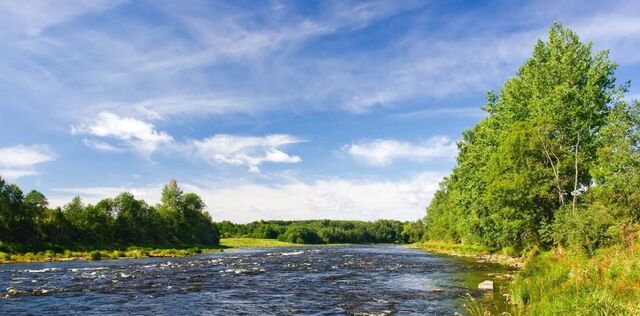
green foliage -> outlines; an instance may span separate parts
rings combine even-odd
[[[540,255],[531,260],[517,276],[515,281],[510,287],[511,296],[514,303],[525,307],[527,314],[534,315],[556,315],[561,314],[584,315],[637,315],[640,311],[640,289],[637,285],[640,281],[640,274],[637,269],[640,265],[640,259],[635,253],[637,244],[626,249],[616,246],[596,251],[592,257],[546,253]]]
[[[263,239],[275,239],[291,243],[308,244],[364,243],[400,243],[409,242],[409,238],[420,239],[424,230],[422,222],[406,223],[390,220],[381,220],[373,222],[334,220],[275,221],[266,221],[262,220],[246,224],[236,224],[226,221],[218,223],[218,229],[223,237],[247,237]]]
[[[242,238],[223,238],[220,242],[220,246],[227,248],[246,248],[269,247],[289,247],[297,245],[293,243],[284,242],[273,239]]]
[[[640,190],[639,128],[640,118],[637,102],[630,106],[620,101],[628,85],[616,85],[613,74],[617,66],[609,60],[607,52],[592,53],[591,43],[582,43],[574,32],[556,23],[550,28],[548,41],[538,41],[533,50],[533,55],[503,87],[498,94],[488,93],[485,109],[488,115],[472,129],[465,132],[459,146],[458,162],[452,174],[442,182],[427,210],[426,223],[426,237],[433,240],[479,244],[495,249],[508,249],[515,254],[534,247],[569,246],[591,253],[597,248],[609,245],[616,237],[616,223],[639,220]]]
[[[125,192],[112,199],[104,199],[95,205],[83,203],[80,198],[76,197],[62,208],[49,209],[46,197],[37,191],[31,191],[25,197],[17,185],[7,184],[0,177],[0,250],[10,253],[22,253],[32,250],[61,250],[60,245],[82,250],[101,248],[113,248],[118,245],[137,244],[149,244],[214,245],[219,242],[218,229],[205,209],[205,205],[198,195],[191,193],[183,193],[174,182],[163,191],[163,204],[153,207]],[[36,258],[47,258],[52,257],[48,251],[23,257],[27,262]],[[200,249],[194,248],[186,252],[195,253]],[[91,252],[90,257],[96,255]]]
[[[278,236],[278,240],[281,241],[302,244],[317,244],[322,243],[322,240],[318,234],[313,230],[306,227],[295,226],[290,228],[282,235]]]
[[[101,260],[102,255],[101,254],[99,251],[93,251],[89,253],[89,259],[92,260]]]
[[[619,221],[610,213],[608,209],[597,203],[584,208],[578,212],[574,211],[569,208],[564,208],[558,211],[553,226],[553,234],[554,240],[558,245],[569,247],[575,250],[591,255],[598,249],[610,246],[620,241]]]
[[[418,243],[412,244],[411,247],[429,251],[439,253],[459,255],[473,255],[488,254],[490,249],[484,246],[465,244],[434,241],[425,241]]]

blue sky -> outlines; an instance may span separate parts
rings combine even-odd
[[[77,194],[90,203],[126,190],[153,204],[158,202],[161,188],[170,178],[176,178],[185,190],[201,194],[215,220],[230,220],[334,218],[373,220],[380,218],[411,220],[424,216],[424,210],[442,177],[448,174],[455,162],[456,142],[462,132],[481,120],[485,92],[498,89],[530,54],[536,39],[545,37],[551,22],[558,20],[577,31],[582,38],[593,41],[595,49],[611,49],[611,58],[620,64],[618,80],[633,82],[628,99],[640,96],[636,83],[640,77],[640,5],[634,2],[568,1],[515,2],[511,1],[214,1],[2,1],[0,6],[0,175],[28,190],[36,189],[46,194],[53,206],[62,206]]]

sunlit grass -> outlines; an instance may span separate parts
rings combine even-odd
[[[0,252],[0,263],[35,262],[59,261],[78,260],[95,260],[114,259],[137,258],[160,257],[179,257],[194,256],[203,253],[222,251],[221,247],[217,245],[202,246],[205,248],[193,247],[189,247],[169,248],[169,246],[159,245],[156,247],[149,247],[133,246],[117,249],[100,249],[81,251],[73,251],[68,249],[56,251],[50,250],[34,252],[12,253]]]
[[[426,242],[415,243],[410,245],[409,247],[420,249],[432,252],[439,253],[457,255],[482,255],[489,254],[489,248],[483,246],[464,244],[452,243],[436,241],[424,241]]]
[[[587,257],[583,255],[567,254],[557,251],[544,253],[532,259],[517,276],[515,282],[511,285],[510,290],[514,303],[525,307],[528,315],[556,315],[563,314],[586,315],[640,315],[640,256],[637,252],[638,244],[631,247],[617,246],[600,250],[592,257]]]
[[[271,247],[280,247],[299,246],[301,245],[292,243],[279,241],[274,239],[268,239],[246,238],[222,238],[220,241],[220,245],[225,248],[248,248]]]

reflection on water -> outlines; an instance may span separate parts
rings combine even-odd
[[[348,314],[451,314],[460,309],[460,298],[466,294],[480,295],[479,291],[464,286],[464,280],[472,276],[479,280],[489,273],[502,271],[498,266],[439,256],[397,246],[341,246],[337,247],[296,247],[272,249],[248,249],[200,256],[196,258],[124,260],[11,265],[0,266],[0,314],[180,314],[252,315],[295,314],[341,315]]]

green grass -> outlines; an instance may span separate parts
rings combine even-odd
[[[64,250],[56,249],[57,251],[50,250],[34,252],[10,253],[0,252],[0,263],[35,262],[57,261],[80,260],[93,260],[112,259],[135,258],[160,257],[179,257],[194,256],[204,252],[218,252],[222,251],[222,247],[218,245],[209,245],[204,248],[183,246],[175,248],[169,248],[165,245],[159,245],[156,247],[150,247],[132,246],[124,248],[116,249],[72,250],[66,249]]]
[[[581,315],[640,315],[640,256],[638,244],[628,247],[617,246],[599,250],[592,258],[582,255],[563,253],[559,251],[542,253],[529,261],[521,272],[517,274],[515,282],[510,286],[511,297],[514,303],[524,308],[527,315],[558,315],[562,314]]]
[[[4,252],[0,251],[0,263],[35,262],[57,261],[80,260],[92,260],[157,257],[180,257],[193,256],[204,253],[220,252],[228,248],[249,248],[274,247],[305,246],[299,244],[284,242],[273,239],[239,238],[222,238],[219,245],[202,245],[199,247],[195,247],[188,245],[165,245],[133,246],[125,247],[114,245],[110,246],[106,246],[102,249],[91,248],[85,249],[80,248],[71,250],[57,246],[53,247],[56,250],[17,252]]]
[[[220,245],[225,248],[249,248],[272,247],[281,247],[298,246],[302,246],[299,244],[297,244],[279,241],[274,239],[268,239],[246,238],[222,238],[220,241]]]
[[[425,242],[416,243],[409,245],[409,247],[428,251],[438,253],[454,255],[486,255],[490,253],[489,248],[483,246],[464,244],[452,243],[437,241],[423,241]]]

